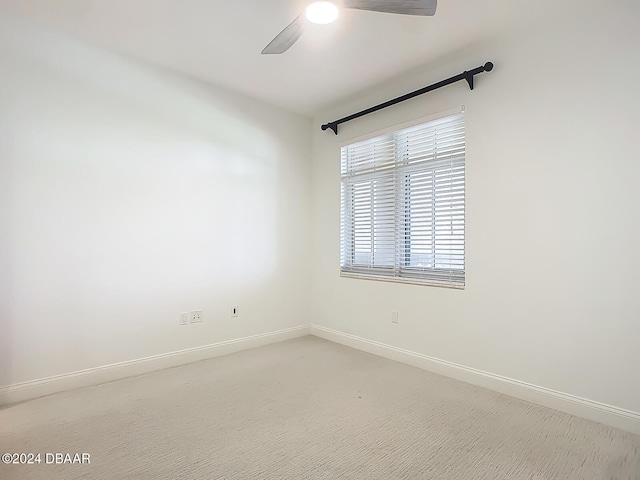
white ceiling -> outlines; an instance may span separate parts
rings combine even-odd
[[[299,41],[284,55],[260,55],[261,49],[305,7],[305,0],[0,0],[0,7],[20,16],[36,19],[78,37],[136,58],[182,72],[196,78],[238,91],[298,113],[310,115],[327,105],[419,66],[440,59],[474,43],[535,19],[542,11],[542,0],[440,0],[435,17],[413,17],[352,10],[342,11],[338,23],[328,26],[310,26]]]

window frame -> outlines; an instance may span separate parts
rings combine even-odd
[[[462,165],[463,171],[462,230],[462,240],[460,245],[462,249],[462,265],[457,274],[452,276],[452,268],[430,268],[434,278],[440,272],[445,280],[441,281],[417,276],[401,276],[403,272],[411,272],[412,268],[406,258],[408,251],[407,242],[411,242],[411,235],[406,234],[407,228],[411,228],[407,218],[410,214],[410,209],[405,209],[411,202],[406,187],[412,173],[431,171],[435,183],[435,170],[443,163],[436,160],[430,164],[424,163],[415,166],[396,167],[397,155],[395,157],[393,170],[394,180],[394,203],[395,215],[405,217],[401,227],[395,230],[395,255],[402,258],[396,259],[393,266],[367,266],[355,264],[356,249],[354,245],[355,234],[350,235],[352,244],[350,251],[352,258],[347,271],[343,264],[343,251],[342,247],[345,223],[342,217],[342,211],[345,200],[345,183],[341,172],[340,185],[341,194],[340,203],[340,263],[339,267],[340,277],[399,283],[422,285],[464,290],[466,285],[466,149],[462,160],[456,160],[456,165]],[[395,133],[409,128],[455,115],[462,114],[464,120],[465,106],[462,106],[433,114],[344,141],[340,145],[340,149],[371,139]],[[375,171],[368,173],[361,173],[364,182],[369,175],[373,179],[381,177]],[[436,260],[436,241],[432,243],[434,263]],[[400,203],[398,192],[404,192],[405,199]],[[466,142],[466,121],[463,120],[465,127],[464,137]],[[396,186],[399,182],[404,183],[404,187]],[[376,208],[371,206],[371,216]],[[436,216],[435,206],[431,215]],[[371,244],[375,241],[372,232]],[[435,225],[432,231],[435,236]],[[354,217],[353,210],[350,218]],[[372,256],[374,248],[372,244]]]

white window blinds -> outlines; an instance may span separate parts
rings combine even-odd
[[[463,288],[465,281],[465,137],[464,113],[459,113],[345,146],[341,149],[341,274],[345,276],[361,276],[401,281],[424,283]]]

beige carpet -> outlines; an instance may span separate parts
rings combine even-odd
[[[640,479],[640,437],[311,337],[299,339],[120,381],[43,398],[0,410],[0,452],[41,452],[41,465],[0,465],[0,479],[335,479],[580,479]],[[46,465],[45,453],[90,453],[90,465]]]

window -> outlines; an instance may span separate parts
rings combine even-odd
[[[465,280],[465,131],[464,113],[457,113],[347,145],[341,148],[341,275],[464,288]]]

